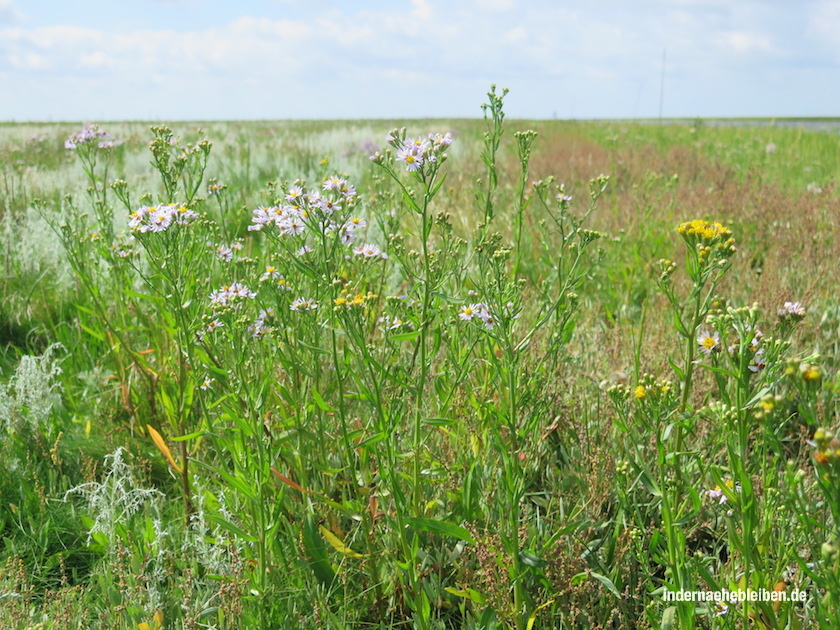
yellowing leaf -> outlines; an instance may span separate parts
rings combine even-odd
[[[164,616],[162,610],[158,609],[154,614],[153,618],[155,625],[155,630],[160,630],[163,625]]]
[[[319,526],[319,530],[329,544],[340,553],[351,558],[363,558],[366,556],[356,552],[343,543],[339,538],[324,526]]]
[[[182,469],[177,464],[169,448],[166,444],[162,436],[150,425],[146,425],[149,434],[155,444],[164,456],[174,471],[178,474],[182,474]]]
[[[145,622],[141,622],[143,623],[138,624],[138,630],[152,630],[149,624]]]
[[[552,604],[555,600],[549,600],[536,608],[529,617],[526,626],[526,630],[532,630],[535,623],[538,612],[542,609]]]
[[[780,593],[786,591],[788,584],[783,581],[778,581],[773,590]],[[772,606],[774,613],[778,613],[782,602],[779,598],[777,601],[773,602]]]
[[[292,488],[304,493],[309,494],[313,494],[308,490],[307,490],[301,486],[291,479],[285,476],[278,471],[273,467],[269,470],[282,482]]]

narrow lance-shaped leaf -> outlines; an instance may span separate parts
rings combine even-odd
[[[182,470],[175,460],[169,448],[160,433],[153,428],[152,426],[147,424],[147,430],[154,443],[164,456],[172,469],[178,474],[182,475]]]
[[[339,538],[328,529],[322,525],[319,525],[319,530],[326,540],[335,550],[344,555],[353,558],[363,558],[367,556],[356,552],[349,547]]]

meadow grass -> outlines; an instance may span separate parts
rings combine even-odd
[[[784,128],[505,120],[503,92],[488,92],[483,120],[206,123],[165,126],[122,122],[96,128],[70,124],[0,126],[3,280],[0,314],[0,423],[3,473],[0,477],[0,620],[10,628],[743,628],[831,628],[840,623],[840,447],[837,438],[839,340],[837,134]],[[788,602],[675,602],[677,591],[761,591],[784,593]]]

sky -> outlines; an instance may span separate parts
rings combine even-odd
[[[508,88],[507,117],[523,119],[702,117],[803,117],[840,115],[840,0],[119,0],[0,0],[0,121],[215,120],[282,119],[434,118],[479,117],[490,84]]]

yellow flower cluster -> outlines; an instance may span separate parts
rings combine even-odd
[[[821,427],[815,432],[812,444],[817,447],[814,456],[816,463],[822,465],[840,460],[840,442],[831,431],[825,429]]]
[[[756,420],[762,420],[771,417],[777,409],[781,406],[785,399],[780,395],[766,394],[759,400],[756,410],[752,413]]]
[[[639,383],[633,390],[633,397],[637,400],[642,401],[649,397],[656,399],[664,397],[671,393],[672,389],[672,382],[666,379],[657,380],[653,375],[645,374],[640,379]]]
[[[718,222],[710,222],[700,219],[680,224],[677,228],[678,233],[682,235],[688,244],[697,248],[700,261],[706,264],[714,250],[720,257],[725,258],[735,253],[735,241],[729,228]]]
[[[685,236],[696,235],[707,241],[712,241],[717,238],[728,239],[733,235],[730,229],[718,222],[711,223],[707,221],[698,219],[692,221],[683,223],[677,228],[678,233]]]
[[[796,359],[790,359],[785,371],[786,376],[792,377],[798,375],[807,382],[819,381],[821,374],[819,367],[807,362],[801,362]]]
[[[376,299],[379,295],[369,292],[367,294],[361,293],[357,293],[352,296],[350,296],[346,289],[342,291],[342,295],[334,299],[334,305],[338,308],[345,308],[362,307],[368,302]]]
[[[819,369],[815,366],[807,364],[801,364],[800,367],[800,371],[804,380],[809,381],[813,381],[819,379],[820,375]]]

